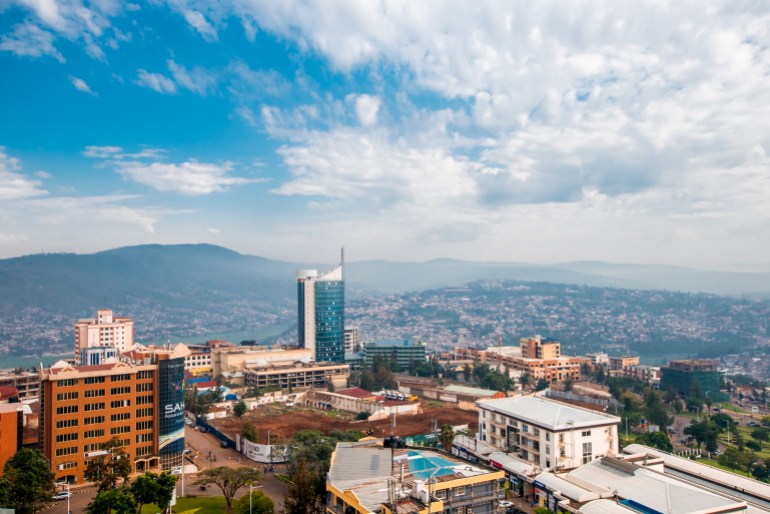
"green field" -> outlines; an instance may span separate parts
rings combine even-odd
[[[224,496],[202,496],[200,497],[189,497],[177,498],[177,504],[172,508],[172,512],[176,513],[205,514],[218,514],[225,511],[226,505]],[[154,505],[146,505],[142,507],[141,514],[155,514],[160,512],[159,508]]]

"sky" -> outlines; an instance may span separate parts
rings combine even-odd
[[[348,260],[424,261],[435,258],[542,263],[591,260],[713,267],[746,263],[746,268],[770,262],[770,2],[465,1],[253,0],[120,2],[110,1],[7,0],[0,2],[0,258],[43,252],[91,252],[135,244],[212,243],[243,253],[296,262],[333,262],[344,244]]]

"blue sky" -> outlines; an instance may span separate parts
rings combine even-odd
[[[89,252],[132,244],[208,242],[243,252],[283,260],[332,262],[343,244],[350,259],[424,260],[445,257],[476,260],[554,262],[584,259],[710,266],[770,262],[770,4],[759,2],[468,2],[252,1],[248,0],[148,2],[12,0],[0,6],[0,258],[39,252]]]

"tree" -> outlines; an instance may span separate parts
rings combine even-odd
[[[470,381],[471,375],[471,370],[470,365],[466,364],[463,367],[463,378],[466,383]]]
[[[115,488],[99,492],[85,509],[88,514],[133,514],[136,510],[136,502],[133,497],[126,488]]]
[[[767,429],[763,428],[757,428],[750,433],[751,437],[757,441],[766,442],[770,441],[770,433]]]
[[[530,376],[526,373],[524,373],[519,376],[519,381],[523,389],[524,388],[528,385],[528,384],[530,380]]]
[[[567,379],[563,381],[563,387],[565,392],[570,392],[573,390],[574,382],[572,378],[568,377]]]
[[[713,404],[713,400],[708,394],[704,400],[704,402],[708,410],[709,414],[711,413],[711,409]]]
[[[206,469],[199,472],[197,478],[194,482],[195,485],[204,485],[213,484],[220,488],[225,498],[228,510],[232,509],[232,500],[238,490],[242,487],[251,483],[255,483],[260,479],[261,475],[255,468],[243,466],[235,468],[220,466],[218,467]]]
[[[143,505],[148,504],[155,504],[162,510],[168,507],[172,497],[176,482],[176,478],[168,472],[164,472],[159,475],[149,472],[148,472],[136,478],[134,482],[130,485],[129,489],[137,504],[136,513],[140,513]]]
[[[245,403],[246,402],[240,401],[234,406],[233,411],[234,415],[238,417],[242,417],[247,411],[247,407]]]
[[[236,509],[241,514],[274,514],[274,504],[272,500],[261,491],[254,491],[249,495],[247,495],[241,498]]]
[[[131,472],[131,464],[128,455],[122,447],[122,444],[116,436],[110,440],[100,445],[100,449],[107,453],[93,458],[89,460],[84,474],[86,480],[96,483],[99,492],[115,488],[119,480],[126,482]]]
[[[540,378],[537,382],[535,388],[536,391],[541,391],[549,387],[549,383],[543,378]]]
[[[319,495],[317,483],[317,477],[308,471],[306,462],[303,458],[297,464],[296,468],[290,477],[291,481],[288,492],[284,500],[284,508],[285,514],[314,514],[324,512],[323,499],[325,492]]]
[[[770,478],[770,472],[765,462],[761,459],[757,459],[751,464],[750,471],[752,475],[756,479],[767,483]]]
[[[441,426],[438,436],[438,438],[441,443],[443,449],[447,452],[451,452],[453,442],[455,437],[455,433],[451,425],[445,424]]]
[[[637,442],[667,452],[673,452],[673,446],[668,436],[663,432],[660,431],[656,432],[652,432],[646,433],[637,438]]]
[[[745,444],[746,447],[756,452],[758,452],[762,450],[762,446],[760,442],[752,440],[748,440]]]
[[[246,421],[242,428],[241,433],[249,442],[257,443],[258,436],[258,432],[256,427],[254,423],[250,421]]]
[[[40,504],[49,500],[54,491],[54,475],[50,469],[50,464],[40,452],[29,449],[22,448],[13,455],[5,464],[4,471],[3,484],[0,488],[4,490],[5,497],[3,505],[14,508],[19,512],[31,512],[36,511]]]

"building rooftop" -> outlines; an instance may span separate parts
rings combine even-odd
[[[413,347],[424,346],[424,343],[420,342],[416,342],[410,339],[392,339],[390,340],[380,340],[366,341],[364,344],[365,347],[373,346],[378,347]]]
[[[648,512],[686,514],[739,511],[746,509],[746,502],[723,496],[679,479],[612,457],[604,457],[582,466],[562,476],[567,481],[607,493],[612,493],[631,508],[639,512]]]
[[[600,425],[619,424],[622,420],[618,417],[540,397],[528,396],[515,397],[489,400],[481,400],[476,403],[479,407],[513,417],[552,430],[565,430]]]
[[[336,394],[355,398],[367,398],[375,395],[371,392],[364,389],[357,387],[352,388],[344,389],[335,392]]]
[[[444,391],[467,395],[469,396],[486,397],[490,397],[498,393],[499,391],[490,390],[478,388],[469,387],[457,385],[450,385],[446,387],[445,386]]]

